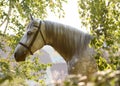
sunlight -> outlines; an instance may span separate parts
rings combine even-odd
[[[86,27],[82,27],[81,22],[79,16],[78,9],[77,0],[69,0],[68,3],[63,4],[63,8],[65,12],[65,17],[64,18],[60,18],[59,20],[59,18],[55,16],[55,14],[49,11],[49,14],[47,18],[45,19],[48,20],[58,22],[64,24],[69,25],[76,28],[77,29],[81,30],[85,32],[86,32],[88,31],[84,28]]]
[[[59,18],[53,13],[49,10],[48,11],[48,17],[44,20],[48,20],[61,23],[64,24],[69,25],[76,28],[77,29],[81,30],[85,32],[88,32],[85,27],[84,28],[81,24],[81,21],[79,17],[78,9],[77,0],[69,0],[68,2],[63,4],[63,8],[65,12],[65,17],[63,18]],[[4,31],[6,22],[5,22],[0,29],[0,31],[4,32],[2,31]],[[7,33],[11,34],[15,34],[13,32],[13,30],[8,30]]]

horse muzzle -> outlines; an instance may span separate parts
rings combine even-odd
[[[20,52],[15,51],[14,55],[15,59],[17,62],[24,61],[25,61],[25,60],[27,53],[25,52],[20,51]]]

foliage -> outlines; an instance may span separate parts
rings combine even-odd
[[[44,83],[45,78],[43,76],[46,74],[45,71],[48,66],[50,66],[50,64],[40,64],[39,62],[39,58],[38,60],[36,56],[33,60],[28,59],[27,61],[20,63],[16,63],[11,57],[13,52],[16,45],[20,39],[24,32],[24,29],[29,19],[28,18],[29,15],[31,14],[37,18],[39,18],[43,19],[47,17],[49,11],[51,11],[56,14],[59,18],[62,17],[64,17],[64,11],[62,7],[62,4],[67,2],[67,0],[1,0],[0,3],[0,28],[3,32],[3,33],[0,31],[0,69],[0,85],[7,86],[17,86],[21,85],[26,86],[26,79],[29,80],[33,80],[38,82],[43,85],[45,85],[45,81]],[[5,33],[10,33],[10,31],[13,31],[15,33],[12,35],[7,34]],[[4,32],[3,30],[4,28]]]
[[[21,85],[25,86],[29,85],[26,82],[26,80],[32,80],[38,83],[43,86],[45,85],[45,79],[44,75],[46,74],[46,68],[51,66],[51,64],[42,64],[40,63],[40,59],[37,58],[39,57],[30,57],[33,59],[27,58],[28,59],[24,62],[20,62],[20,63],[15,62],[12,56],[11,55],[12,49],[6,44],[8,43],[4,41],[8,38],[2,36],[2,38],[7,38],[3,40],[1,40],[0,41],[0,42],[2,46],[1,48],[0,46],[0,86],[21,86]],[[1,36],[0,38],[1,39]]]
[[[72,75],[68,76],[62,84],[55,85],[58,86],[120,86],[120,70],[115,71],[111,70],[107,70],[105,71],[99,71],[94,75],[93,75],[89,81],[88,81],[86,76],[80,75]]]
[[[25,62],[17,63],[11,58],[11,57],[13,50],[20,39],[24,31],[24,29],[28,21],[28,18],[29,14],[33,14],[36,17],[43,19],[47,17],[48,13],[48,11],[52,11],[54,13],[60,18],[60,17],[64,17],[64,11],[62,7],[63,3],[68,1],[66,0],[1,0],[0,3],[0,29],[4,29],[3,28],[2,26],[6,26],[5,27],[4,33],[0,32],[0,85],[9,86],[7,85],[13,86],[17,86],[21,85],[26,86],[26,80],[33,80],[38,82],[43,85],[45,85],[45,81],[44,83],[45,78],[43,77],[46,69],[51,64],[39,64],[39,60],[36,56],[32,61],[29,57]],[[92,43],[91,41],[91,46],[94,47],[97,52],[96,56],[95,57],[98,64],[99,69],[102,70],[111,69],[115,69],[120,66],[120,60],[119,47],[120,39],[119,41],[120,33],[120,14],[120,9],[119,11],[120,5],[119,0],[78,0],[78,8],[80,16],[80,19],[82,19],[82,23],[85,27],[90,28],[90,33],[92,34],[93,38]],[[116,85],[116,82],[120,82],[119,80],[120,80],[118,72],[111,70],[113,71],[107,72],[102,72],[97,74],[93,79],[93,82],[91,79],[90,83],[92,83],[92,86],[112,86]],[[76,79],[73,75],[72,79],[67,79],[64,84],[64,85],[69,86],[78,86],[78,84],[76,80],[78,79],[81,80],[80,86],[84,86],[83,80],[84,82],[86,79],[86,77],[82,77],[81,75],[76,77],[78,78]],[[107,51],[109,55],[110,61],[106,61],[103,57],[104,57],[103,53],[105,52]],[[16,34],[11,36],[5,33],[8,31],[8,32],[11,30]]]
[[[120,56],[119,52],[120,42],[119,37],[120,39],[120,14],[120,4],[119,0],[78,0],[79,6],[79,10],[80,18],[82,19],[82,23],[85,27],[90,28],[90,31],[93,37],[93,39],[91,43],[91,46],[95,48],[97,52],[96,59],[97,60],[99,69],[102,70],[110,68],[115,69],[120,66]],[[104,59],[103,61],[103,54],[106,50],[109,54],[109,56],[107,57],[111,58],[111,60],[108,65]],[[99,60],[101,61],[98,61]]]
[[[42,19],[46,17],[48,14],[47,12],[49,8],[52,12],[53,12],[57,14],[57,15],[61,17],[62,16],[64,16],[64,12],[62,8],[62,4],[67,1],[65,0],[34,0],[36,1],[32,0],[8,0],[10,1],[5,0],[1,0],[0,3],[0,12],[1,10],[0,17],[1,22],[0,26],[2,25],[7,21],[9,23],[9,27],[10,29],[14,29],[15,31],[15,28],[14,27],[19,27],[17,26],[24,25],[21,23],[25,23],[28,18],[29,15],[32,14],[36,17],[42,18]],[[14,25],[14,26],[13,28],[13,26],[10,25]]]
[[[10,33],[10,31],[14,32],[14,34],[17,34],[12,38],[11,42],[13,45],[11,45],[14,49],[14,44],[15,46],[17,44],[18,40],[20,40],[21,37],[24,31],[24,29],[29,19],[28,19],[30,14],[34,15],[36,18],[40,18],[43,19],[47,17],[49,11],[50,11],[54,12],[57,16],[62,17],[63,17],[65,13],[64,12],[63,8],[62,7],[63,5],[62,4],[67,2],[67,0],[0,0],[0,28],[3,32],[4,30],[4,34],[9,33]],[[4,27],[6,28],[3,28]]]
[[[14,86],[12,85],[16,86],[16,84],[20,85],[25,84],[27,85],[26,80],[31,80],[35,81],[40,84],[44,86],[45,85],[45,81],[43,80],[45,80],[44,76],[46,73],[45,71],[48,66],[51,66],[48,64],[40,64],[38,59],[36,58],[32,61],[29,60],[21,63],[18,63],[20,64],[14,62],[13,60],[13,62],[9,59],[5,60],[7,59],[0,59],[0,83],[1,85],[7,82],[7,84],[12,84],[9,86]],[[17,80],[19,81],[16,81]]]

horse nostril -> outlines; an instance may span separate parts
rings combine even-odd
[[[25,52],[15,52],[14,55],[14,57],[17,62],[21,61],[25,61],[26,54],[23,53]]]

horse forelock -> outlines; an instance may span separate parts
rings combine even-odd
[[[61,52],[62,51],[67,54],[70,55],[77,53],[81,53],[82,54],[84,50],[85,50],[88,45],[90,41],[91,37],[88,33],[85,33],[79,30],[78,30],[75,28],[65,25],[62,24],[49,21],[45,21],[46,31],[46,35],[49,41],[50,41],[50,45],[52,45],[57,50]]]
[[[28,28],[34,25],[39,26],[39,24],[41,20],[39,19],[34,19],[30,21],[26,28],[26,30],[30,29]]]

